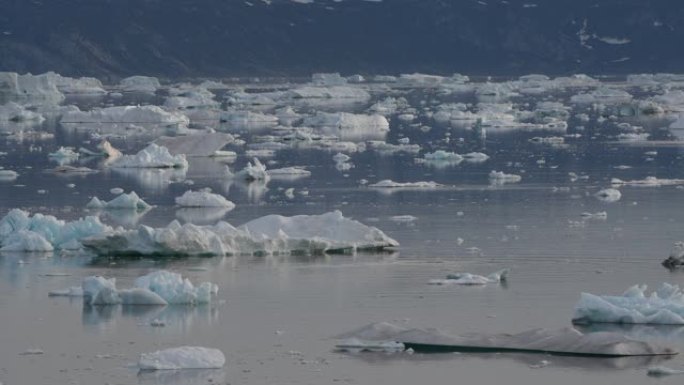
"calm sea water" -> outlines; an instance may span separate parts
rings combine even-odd
[[[684,178],[684,147],[675,142],[620,143],[588,135],[559,147],[529,143],[533,132],[490,133],[485,141],[473,140],[471,132],[435,125],[426,133],[394,119],[388,142],[407,136],[427,150],[441,148],[458,152],[483,151],[492,157],[487,162],[436,167],[414,162],[415,154],[383,154],[372,150],[351,154],[354,169],[337,171],[332,153],[320,150],[280,150],[269,167],[307,166],[313,176],[296,180],[272,180],[266,187],[231,182],[223,176],[225,163],[193,157],[185,175],[152,171],[119,172],[104,168],[94,175],[68,176],[45,172],[57,165],[46,156],[61,145],[82,146],[90,137],[47,123],[42,129],[56,133],[55,139],[16,141],[0,137],[0,165],[20,172],[18,180],[0,182],[0,214],[16,207],[69,219],[94,214],[83,208],[93,195],[110,200],[113,186],[135,191],[155,208],[142,215],[100,213],[102,220],[113,225],[165,225],[173,219],[213,221],[221,218],[236,225],[267,214],[317,214],[333,210],[381,229],[401,243],[399,252],[356,256],[195,258],[164,260],[114,260],[81,254],[0,254],[0,381],[5,384],[380,384],[450,383],[563,384],[594,383],[610,384],[679,383],[679,378],[651,379],[644,369],[654,363],[645,359],[608,360],[498,354],[383,355],[373,354],[350,355],[334,352],[334,336],[372,322],[389,321],[413,327],[437,327],[452,333],[518,332],[537,327],[558,328],[569,326],[574,306],[581,292],[617,294],[635,284],[684,283],[684,275],[660,267],[675,242],[682,239],[684,190],[677,187],[622,187],[622,200],[611,204],[597,200],[592,194],[610,185],[610,179]],[[213,281],[221,287],[216,304],[195,307],[87,309],[79,299],[48,298],[48,291],[79,285],[82,277],[96,274],[116,278],[120,287],[130,286],[134,278],[161,267],[179,272],[195,281]],[[223,370],[139,373],[135,366],[140,353],[181,345],[199,345],[220,348],[228,361]],[[238,205],[229,212],[181,210],[172,201],[189,188],[210,187]],[[430,286],[427,281],[460,270],[484,275],[503,268],[511,268],[508,284],[482,287]],[[684,328],[660,327],[604,328],[651,340],[664,341],[684,351]],[[363,185],[363,178],[371,183],[384,179],[400,181],[435,181],[446,186],[432,190],[379,191]],[[522,175],[521,183],[491,186],[486,175],[493,169]],[[138,151],[151,137],[129,136],[111,141],[126,152]],[[607,211],[606,220],[583,219],[581,213]],[[230,168],[238,171],[250,159],[241,154]],[[409,223],[393,221],[391,216],[412,215],[418,219]],[[684,369],[684,359],[677,357],[663,364]],[[551,364],[539,370],[529,367],[545,359]],[[288,200],[283,190],[293,186],[296,198]],[[166,327],[149,327],[152,319],[164,320]],[[83,165],[98,169],[98,160],[84,160]],[[29,349],[42,349],[43,354],[23,355]],[[570,171],[583,177],[571,182]],[[253,134],[241,133],[249,141]]]

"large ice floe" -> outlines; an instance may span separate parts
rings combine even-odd
[[[80,287],[72,287],[67,289],[51,291],[48,295],[53,296],[83,297],[84,304],[88,306],[128,305],[154,306],[175,305],[194,305],[210,303],[218,291],[218,285],[208,282],[204,282],[195,287],[188,278],[184,278],[179,274],[163,270],[159,270],[137,278],[134,283],[134,287],[129,289],[116,289],[116,278],[107,278],[100,276],[90,276],[84,278]]]
[[[187,190],[182,196],[175,198],[176,204],[182,207],[218,207],[227,208],[231,211],[235,206],[235,204],[219,194],[212,193],[210,189],[205,189],[198,191]]]
[[[167,227],[155,228],[142,225],[132,230],[119,229],[103,232],[98,235],[82,240],[85,246],[99,254],[108,255],[199,255],[280,254],[307,254],[381,250],[390,247],[398,247],[398,242],[384,234],[381,230],[344,217],[338,210],[319,215],[301,215],[289,217],[270,215],[253,220],[238,227],[222,222],[209,226],[199,226],[187,223],[183,225],[176,221],[171,222]]]
[[[186,169],[188,166],[188,162],[184,154],[171,155],[168,149],[153,143],[147,147],[140,151],[135,155],[125,155],[118,158],[109,165],[113,168],[167,168]]]
[[[138,196],[134,191],[128,194],[122,194],[108,202],[101,200],[97,197],[93,197],[86,207],[92,209],[126,209],[140,211],[145,211],[151,208],[152,206],[148,204]]]
[[[337,346],[338,350],[355,352],[384,350],[394,352],[410,349],[417,352],[470,352],[529,353],[605,357],[640,356],[673,355],[678,353],[674,349],[647,342],[631,339],[619,333],[605,332],[583,333],[573,328],[565,328],[556,330],[542,329],[535,329],[516,334],[482,334],[450,335],[435,329],[408,329],[388,323],[376,323],[339,336]]]
[[[211,348],[188,346],[172,348],[141,354],[138,365],[141,370],[170,370],[193,369],[215,369],[222,368],[225,364],[225,356],[220,350]]]
[[[80,240],[85,237],[113,230],[110,226],[102,224],[96,216],[90,216],[70,222],[60,220],[50,215],[37,214],[31,215],[25,211],[17,209],[13,209],[0,220],[0,251],[14,251],[41,252],[52,251],[56,249],[77,249],[81,247]]]
[[[166,111],[157,106],[113,106],[115,107],[96,108],[89,111],[85,111],[75,108],[65,112],[62,116],[60,123],[70,125],[89,125],[87,126],[106,124],[153,124],[161,126],[187,127],[189,120],[186,116],[179,112],[172,112]]]
[[[620,296],[598,295],[582,293],[580,299],[575,308],[573,319],[573,323],[581,324],[600,323],[643,324],[661,324],[684,325],[684,294],[677,285],[663,283],[661,287],[649,295],[646,294],[647,285],[636,285],[631,287]]]

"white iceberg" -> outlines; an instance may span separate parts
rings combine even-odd
[[[87,208],[96,209],[126,209],[140,211],[145,211],[153,207],[142,200],[134,191],[128,194],[120,194],[115,198],[108,202],[107,201],[103,201],[96,197],[93,197],[90,202],[86,206]]]
[[[465,159],[461,155],[453,152],[449,152],[442,150],[438,150],[432,153],[426,153],[423,158],[428,161],[449,162],[458,164]]]
[[[33,123],[38,124],[42,123],[45,119],[42,114],[26,109],[25,107],[13,102],[9,102],[4,105],[0,105],[0,122],[7,122],[20,123],[29,122]]]
[[[119,84],[120,89],[124,92],[154,93],[161,87],[160,83],[158,79],[154,77],[140,76],[133,76],[122,79]]]
[[[40,234],[33,231],[25,230],[19,230],[10,236],[6,237],[2,243],[2,247],[0,247],[0,251],[23,252],[50,252],[54,250],[54,246]]]
[[[490,183],[495,184],[515,183],[519,182],[523,179],[520,175],[512,174],[507,174],[501,171],[494,171],[494,170],[489,173],[489,177]]]
[[[367,130],[384,132],[389,131],[389,123],[385,117],[381,115],[370,115],[356,114],[345,112],[330,113],[324,112],[317,112],[316,114],[305,118],[303,123],[305,126],[320,127],[327,127],[336,128],[342,130],[366,129]]]
[[[173,155],[185,154],[187,156],[209,157],[214,156],[225,146],[234,141],[234,137],[226,133],[201,133],[191,135],[171,137],[162,137],[155,140],[154,143],[160,146],[167,148],[169,152]]]
[[[376,188],[399,189],[432,189],[444,186],[432,181],[406,182],[396,182],[392,180],[386,179],[388,180],[382,180],[376,183],[368,185],[368,187]]]
[[[265,166],[260,162],[258,158],[253,158],[254,163],[249,162],[242,170],[232,175],[228,170],[228,176],[234,179],[242,180],[250,182],[255,181],[269,182],[270,176],[267,171]]]
[[[212,226],[198,226],[191,224],[182,225],[175,220],[166,227],[156,228],[141,226],[133,230],[116,229],[82,240],[85,245],[99,254],[118,255],[207,255],[272,254],[313,254],[329,252],[348,252],[368,250],[378,250],[398,246],[398,242],[386,235],[378,229],[344,217],[341,212],[336,211],[318,215],[302,215],[290,217],[270,215],[254,220],[236,228],[225,222],[220,222]]]
[[[110,164],[112,168],[168,168],[185,169],[189,166],[184,154],[171,155],[168,149],[153,143],[135,155],[125,155],[120,157]]]
[[[573,318],[573,323],[583,324],[598,323],[645,324],[663,324],[684,325],[684,295],[678,285],[663,283],[661,287],[650,295],[646,295],[647,285],[636,285],[631,287],[620,296],[597,295],[582,293],[579,301],[575,307]]]
[[[218,286],[209,282],[204,282],[197,286],[179,274],[163,270],[159,270],[140,277],[135,280],[134,287],[130,289],[116,289],[116,278],[107,278],[100,276],[90,276],[83,279],[81,289],[73,288],[51,292],[51,296],[82,296],[86,305],[92,306],[115,305],[140,305],[153,306],[176,305],[195,305],[209,303],[218,292]]]
[[[294,166],[292,167],[288,167],[276,169],[271,169],[267,171],[268,175],[273,178],[299,178],[311,176],[311,172],[307,170],[301,166]]]
[[[433,279],[429,281],[429,284],[434,285],[452,285],[479,286],[483,286],[492,283],[499,283],[507,280],[508,269],[503,269],[501,270],[486,276],[468,273],[460,273],[450,274],[444,279]]]
[[[97,146],[97,151],[92,151],[81,147],[78,151],[86,156],[100,156],[105,157],[112,160],[121,156],[123,154],[119,150],[112,146],[110,142],[106,140],[102,140]]]
[[[16,179],[19,175],[16,171],[3,169],[0,169],[0,181],[11,181]]]
[[[138,365],[141,370],[170,370],[193,369],[215,369],[222,368],[225,364],[225,357],[221,350],[203,347],[183,346],[182,347],[172,348],[157,351],[150,353],[145,353],[141,354]]]
[[[24,104],[58,104],[62,102],[65,97],[58,89],[54,78],[47,74],[37,75],[28,74],[22,75],[12,72],[0,72],[0,99],[17,102]]]
[[[182,207],[222,207],[231,210],[235,207],[235,204],[219,194],[212,193],[210,189],[206,189],[198,191],[187,190],[182,196],[175,198],[175,203]]]
[[[595,197],[600,200],[606,202],[610,203],[615,202],[620,200],[622,195],[620,191],[616,189],[612,188],[607,188],[609,189],[603,189],[594,194]]]
[[[88,125],[113,124],[151,124],[170,127],[187,128],[189,120],[185,115],[179,112],[172,112],[166,111],[157,106],[113,106],[115,107],[96,108],[89,111],[82,111],[77,108],[68,111],[63,114],[60,120],[60,124],[77,125],[83,126]]]
[[[79,158],[79,153],[74,151],[75,150],[71,147],[60,147],[57,151],[49,154],[47,155],[51,158],[54,158],[60,160],[70,159],[74,159],[74,160]]]
[[[626,186],[649,187],[656,187],[678,185],[684,185],[684,179],[661,179],[653,176],[649,176],[645,178],[638,180],[623,180],[616,178],[611,178],[611,185],[616,186]]]

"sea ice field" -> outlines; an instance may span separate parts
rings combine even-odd
[[[176,81],[138,76],[111,83],[92,78],[71,78],[52,73],[36,75],[3,72],[0,77],[0,384],[442,384],[680,384],[684,363],[684,267],[661,265],[667,257],[681,258],[684,225],[684,75],[638,74],[620,77],[530,75],[512,78],[454,76],[314,74],[309,78],[199,79]],[[562,337],[563,348],[549,340],[526,345],[553,352],[669,352],[660,356],[591,357],[515,352],[424,352],[406,348],[391,336],[421,329],[419,341],[454,341],[517,349],[533,338]],[[372,325],[386,325],[372,337],[354,334],[354,349],[340,349],[340,335]],[[629,349],[576,345],[579,341],[621,343]]]

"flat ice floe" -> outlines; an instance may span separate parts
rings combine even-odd
[[[187,223],[183,225],[176,221],[163,228],[153,228],[142,225],[132,230],[118,229],[105,232],[81,241],[89,248],[99,254],[116,255],[215,255],[264,254],[311,254],[329,252],[352,252],[358,250],[378,250],[398,246],[398,242],[386,235],[378,229],[344,217],[339,210],[319,215],[302,215],[290,217],[270,215],[256,219],[238,227],[234,227],[224,221],[212,226],[199,226]]]
[[[90,216],[70,222],[59,220],[53,216],[36,213],[32,217],[28,212],[14,208],[0,220],[0,251],[50,251],[54,249],[76,249],[81,248],[80,239],[112,230],[110,226],[102,224],[96,216]]]
[[[486,276],[468,273],[460,273],[450,274],[444,279],[433,279],[429,281],[429,284],[434,285],[452,285],[483,286],[492,283],[500,283],[506,281],[509,270],[507,269],[503,269],[501,270]]]
[[[169,168],[184,169],[188,168],[188,162],[184,154],[171,155],[167,148],[153,143],[135,155],[123,155],[111,163],[111,168]]]
[[[117,123],[122,124],[153,124],[165,126],[183,127],[187,127],[189,121],[187,117],[181,113],[177,112],[168,112],[157,106],[113,106],[115,107],[97,108],[90,111],[82,111],[77,108],[68,111],[63,114],[60,123],[65,124],[88,125],[111,124]]]
[[[432,189],[442,187],[444,186],[440,184],[432,181],[406,182],[398,182],[391,180],[382,180],[378,182],[373,184],[369,184],[368,187],[376,188],[399,189]]]
[[[101,200],[97,197],[93,197],[90,202],[86,206],[87,208],[96,209],[126,209],[140,211],[144,211],[150,209],[152,206],[143,201],[134,191],[128,194],[121,194],[109,202]]]
[[[616,186],[626,186],[649,187],[671,186],[673,185],[684,185],[684,179],[660,179],[654,176],[650,176],[640,180],[623,180],[616,178],[611,178],[611,185]]]
[[[176,204],[182,207],[219,207],[231,210],[235,207],[235,204],[219,194],[212,193],[210,189],[206,189],[198,191],[187,190],[182,196],[175,198]]]
[[[620,296],[598,295],[582,293],[580,299],[575,308],[573,319],[573,323],[583,324],[598,323],[645,324],[663,324],[684,325],[684,295],[678,285],[663,283],[659,289],[646,296],[647,285],[636,285],[631,287]]]
[[[490,183],[499,185],[509,183],[516,183],[520,182],[523,178],[519,175],[513,174],[507,174],[501,171],[491,171],[489,174]]]
[[[294,166],[292,167],[288,167],[276,169],[272,169],[267,171],[268,175],[272,178],[285,179],[290,179],[301,178],[311,176],[311,171],[306,170],[304,167],[298,166]]]
[[[368,325],[367,326],[338,337],[342,340],[336,345],[340,350],[349,351],[375,350],[384,346],[389,347],[393,351],[411,349],[417,352],[498,352],[550,354],[604,357],[673,355],[678,353],[673,349],[642,341],[631,339],[619,333],[599,332],[585,334],[573,328],[565,328],[556,330],[542,329],[535,329],[516,334],[482,334],[450,335],[435,329],[409,329],[386,323]],[[404,348],[395,346],[400,343]]]
[[[176,155],[183,154],[187,156],[192,156],[209,157],[213,156],[225,146],[235,140],[232,135],[224,133],[198,133],[190,135],[171,137],[162,137],[155,140],[154,143],[160,146],[167,148],[172,155]]]
[[[124,92],[132,92],[151,93],[155,93],[161,86],[159,81],[156,77],[141,76],[133,76],[122,79],[119,84],[119,88]]]
[[[141,370],[170,370],[193,369],[215,369],[222,368],[225,364],[225,356],[220,350],[211,348],[188,346],[181,346],[183,347],[171,348],[157,351],[150,353],[145,353],[141,354],[138,365]]]

